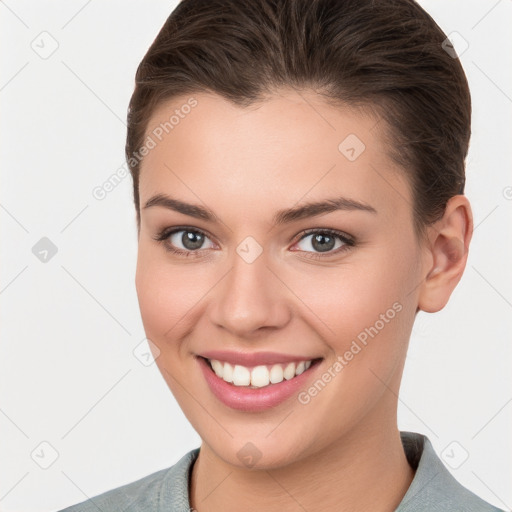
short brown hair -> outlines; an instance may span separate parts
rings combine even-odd
[[[467,80],[460,61],[441,47],[447,37],[431,17],[413,0],[182,0],[168,18],[139,65],[136,74],[134,91],[129,104],[126,155],[132,175],[137,219],[140,225],[139,186],[140,161],[132,157],[143,145],[149,119],[159,104],[176,96],[198,92],[214,92],[242,107],[261,101],[279,87],[309,88],[319,92],[329,101],[370,108],[386,121],[391,136],[390,155],[408,174],[412,188],[415,226],[419,232],[443,215],[448,198],[464,192],[466,157],[470,138],[471,102]]]

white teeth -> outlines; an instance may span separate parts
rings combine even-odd
[[[261,365],[252,368],[252,369],[239,365],[233,365],[216,360],[209,360],[212,368],[216,375],[223,380],[236,386],[240,386],[258,388],[279,383],[286,379],[289,380],[301,374],[311,366],[312,361],[302,361],[298,363],[279,364],[275,364],[271,366]]]
[[[288,380],[292,379],[295,375],[295,363],[289,363],[285,368],[283,374],[284,378],[287,380]]]
[[[222,379],[229,383],[233,381],[233,374],[234,370],[232,365],[228,363],[224,363],[223,368],[223,372]],[[218,362],[221,364],[223,363]]]
[[[250,385],[251,377],[250,371],[245,367],[239,365],[235,365],[232,376],[233,384],[237,386],[246,386]]]
[[[271,369],[269,374],[269,378],[270,382],[274,384],[282,382],[284,378],[282,365],[273,365]]]
[[[224,366],[220,361],[216,360],[211,360],[211,365],[214,371],[218,377],[223,378],[223,370]]]
[[[251,385],[257,387],[263,387],[268,385],[270,380],[269,373],[268,369],[264,366],[257,366],[252,369],[251,374]]]

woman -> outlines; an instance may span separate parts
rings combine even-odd
[[[398,395],[409,339],[417,311],[441,311],[464,272],[473,226],[470,204],[464,194],[464,164],[470,136],[470,96],[463,69],[438,25],[413,0],[293,0],[211,1],[183,0],[169,17],[138,68],[129,111],[126,156],[132,172],[138,228],[137,292],[144,327],[160,372],[203,443],[173,466],[65,510],[162,510],[185,511],[276,510],[498,511],[458,483],[441,463],[426,435],[398,431],[396,418]]]

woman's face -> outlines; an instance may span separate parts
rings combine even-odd
[[[408,181],[392,162],[383,141],[384,122],[351,110],[334,109],[313,92],[284,91],[251,108],[238,108],[217,95],[197,94],[162,103],[147,127],[149,153],[143,159],[140,178],[140,226],[136,286],[145,332],[152,343],[157,365],[184,412],[208,449],[226,462],[239,466],[276,467],[298,461],[342,442],[395,426],[397,395],[408,342],[418,304],[418,289],[430,261],[414,235],[411,192]],[[206,362],[212,351],[222,351],[215,366],[230,383],[217,376]],[[290,361],[314,361],[304,372],[295,377]],[[304,205],[321,202],[331,206],[303,210]],[[181,203],[189,205],[188,212],[171,207]],[[248,387],[248,378],[256,387]]]

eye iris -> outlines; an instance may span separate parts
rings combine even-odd
[[[312,246],[317,250],[321,252],[329,251],[334,247],[335,243],[335,239],[331,235],[325,234],[318,234],[312,237]]]
[[[184,247],[190,250],[195,250],[201,247],[205,238],[202,234],[188,231],[185,231],[182,237],[182,242]]]

